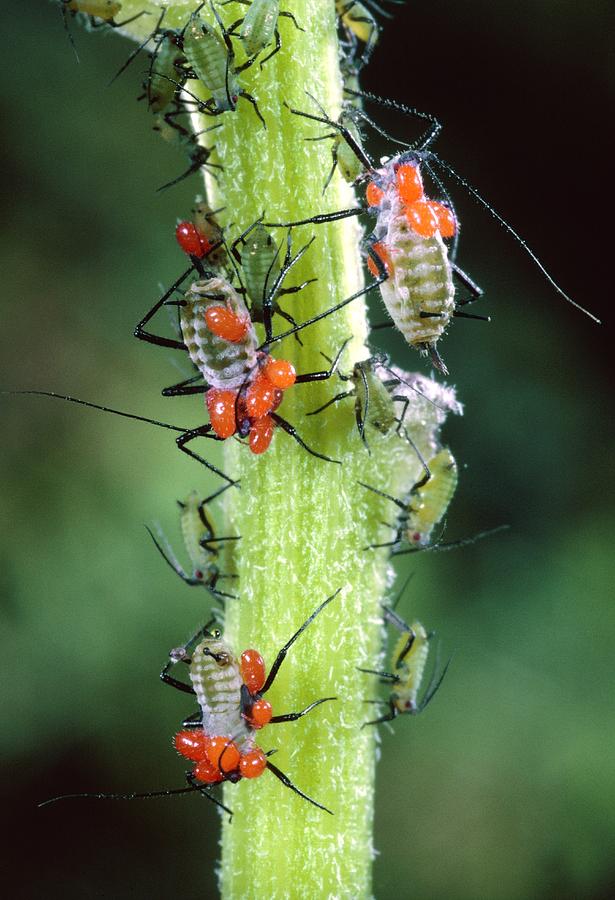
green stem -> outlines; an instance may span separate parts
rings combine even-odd
[[[232,824],[224,823],[220,877],[223,898],[371,897],[372,836],[376,731],[360,727],[368,716],[362,700],[375,695],[373,678],[357,672],[357,666],[376,665],[380,646],[380,602],[386,586],[388,562],[384,551],[365,550],[367,545],[392,535],[378,524],[394,518],[390,504],[356,484],[359,478],[401,496],[420,475],[420,464],[400,437],[374,435],[369,456],[356,431],[352,399],[344,401],[315,417],[304,416],[344,387],[336,377],[329,383],[298,385],[287,392],[280,412],[317,451],[343,461],[342,465],[315,459],[278,428],[270,449],[260,458],[229,440],[225,450],[226,470],[241,477],[241,489],[225,492],[226,532],[241,534],[233,563],[240,577],[241,601],[227,604],[225,635],[232,647],[258,647],[270,666],[278,649],[318,605],[340,587],[343,591],[302,636],[287,657],[269,697],[277,713],[299,710],[318,697],[337,696],[298,722],[269,726],[258,738],[264,750],[276,748],[275,764],[302,790],[334,811],[333,817],[297,797],[268,772],[257,781],[225,786],[224,801],[235,811]],[[303,139],[327,130],[291,114],[285,104],[315,112],[305,90],[315,95],[333,119],[338,115],[342,98],[333,0],[296,0],[286,4],[305,31],[298,31],[288,19],[279,20],[283,49],[260,69],[258,63],[242,76],[245,89],[255,96],[268,128],[261,127],[250,104],[240,99],[237,111],[199,122],[199,129],[218,121],[222,127],[210,134],[224,168],[217,185],[208,179],[211,205],[224,205],[232,233],[244,229],[265,211],[269,221],[290,221],[353,204],[352,192],[337,175],[324,198],[321,190],[332,161],[330,141],[308,142]],[[291,285],[312,277],[316,283],[287,299],[284,305],[299,322],[343,299],[361,285],[358,221],[351,220],[293,230],[295,249],[315,235],[316,240],[289,277]],[[343,358],[343,372],[367,354],[364,347],[367,334],[364,302],[359,300],[302,332],[303,347],[292,338],[273,346],[274,355],[292,359],[299,373],[327,368],[322,353],[332,357],[346,338],[353,338]],[[235,6],[221,8],[227,22],[239,14]]]

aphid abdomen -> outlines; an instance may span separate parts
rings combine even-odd
[[[417,699],[426,667],[429,650],[429,639],[426,631],[420,622],[414,622],[411,626],[414,636],[414,640],[409,651],[398,664],[399,658],[407,644],[409,635],[405,632],[401,634],[394,648],[392,659],[393,670],[401,679],[392,693],[392,699],[400,713],[410,713],[418,711],[418,704]]]
[[[273,38],[279,14],[279,0],[253,0],[242,24],[240,32],[240,39],[247,56],[254,56],[270,44]]]
[[[146,93],[150,109],[155,113],[162,113],[174,100],[179,73],[176,64],[184,59],[183,53],[177,42],[176,37],[172,32],[168,32],[164,36],[158,48],[153,63],[151,76],[147,84]]]
[[[215,638],[206,638],[193,652],[190,667],[190,678],[195,691],[197,701],[202,711],[202,723],[205,733],[211,735],[229,735],[241,747],[251,738],[251,730],[241,714],[241,687],[243,683],[238,663],[228,646],[222,640]]]
[[[207,552],[200,544],[201,539],[209,536],[199,514],[199,496],[196,491],[192,491],[182,506],[180,517],[180,527],[186,551],[191,561],[194,572],[198,571],[205,572],[209,568],[210,558]]]
[[[212,27],[197,17],[193,17],[185,33],[183,45],[186,58],[189,66],[196,76],[211,93],[217,110],[224,111],[235,109],[237,98],[239,91],[233,71],[229,66],[228,52],[223,40]]]
[[[431,476],[422,487],[418,488],[410,500],[410,513],[407,526],[409,543],[421,546],[429,544],[432,533],[436,525],[440,523],[445,515],[456,489],[458,478],[457,464],[449,448],[442,448],[428,463]]]
[[[263,313],[263,301],[278,275],[280,267],[277,259],[278,255],[278,249],[271,235],[260,223],[252,231],[247,238],[241,253],[242,270],[244,277],[247,294],[251,302],[251,314],[254,321],[262,321]]]
[[[80,13],[93,16],[104,21],[110,21],[120,12],[122,4],[113,0],[69,0],[67,5],[69,10],[73,12]]]
[[[222,278],[215,277],[193,283],[185,295],[185,305],[180,308],[180,323],[183,339],[194,365],[198,368],[207,384],[214,387],[232,389],[240,387],[244,382],[246,375],[256,364],[257,338],[244,302],[231,285]],[[215,306],[224,306],[238,317],[247,320],[248,326],[244,337],[239,341],[232,343],[219,337],[208,328],[205,316],[208,309]]]
[[[439,233],[430,238],[421,237],[409,225],[397,199],[393,198],[391,207],[384,212],[386,228],[381,240],[390,256],[392,267],[389,278],[380,285],[383,300],[392,319],[409,344],[424,352],[439,339],[447,327],[455,308],[453,278],[446,247]],[[378,222],[376,229],[377,233],[382,232]]]

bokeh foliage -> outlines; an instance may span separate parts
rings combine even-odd
[[[457,323],[443,347],[467,414],[445,431],[464,470],[449,519],[450,538],[509,521],[510,533],[457,553],[408,557],[401,568],[417,572],[403,609],[438,630],[444,653],[456,652],[446,684],[425,716],[397,723],[394,736],[384,732],[377,819],[376,896],[503,898],[607,896],[613,885],[615,770],[612,691],[615,614],[608,592],[613,517],[608,494],[613,474],[605,381],[609,352],[606,335],[559,302],[498,228],[462,197],[462,262],[486,289],[493,324]],[[12,802],[18,896],[161,896],[180,889],[184,897],[202,896],[217,852],[217,816],[199,799],[126,804],[68,804],[38,812],[33,802],[64,791],[143,789],[181,784],[182,766],[169,749],[169,739],[187,705],[155,682],[168,648],[180,642],[205,613],[206,594],[182,586],[156,555],[141,524],[157,521],[175,538],[174,499],[209,482],[195,465],[178,457],[171,434],[40,398],[4,398],[2,587],[3,659],[7,665],[2,726],[3,777]],[[1,171],[10,199],[2,224],[4,294],[2,387],[53,389],[181,424],[200,422],[200,409],[193,400],[164,401],[156,389],[181,377],[174,354],[140,345],[129,337],[138,316],[183,266],[171,235],[176,216],[188,211],[198,179],[161,195],[153,191],[185,163],[151,133],[146,109],[135,105],[141,64],[108,91],[104,86],[126,55],[119,39],[75,32],[82,63],[77,66],[53,5],[24,1],[12,21],[3,59],[10,78],[1,99],[5,130]],[[399,15],[366,80],[369,87],[437,112],[448,126],[441,150],[517,224],[577,299],[598,311],[608,289],[595,180],[589,193],[583,162],[594,150],[569,144],[571,131],[586,134],[600,104],[600,8],[582,14],[573,4],[532,5],[532,22],[517,23],[517,5],[476,3],[468,9],[440,3]],[[442,65],[430,80],[414,77],[430,63],[429,47],[417,47],[411,73],[400,40],[409,33],[431,35],[437,29],[449,73],[463,72],[453,85]],[[211,860],[193,842],[194,820],[211,829]],[[391,337],[395,360],[412,368],[417,359]],[[411,124],[380,116],[397,135],[410,136]]]

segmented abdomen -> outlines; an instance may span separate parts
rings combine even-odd
[[[417,702],[417,696],[421,686],[429,652],[429,639],[426,631],[420,622],[414,622],[411,627],[415,635],[414,641],[410,650],[398,666],[393,671],[400,676],[401,680],[395,687],[393,694],[393,701],[401,712],[408,712],[416,708]],[[393,655],[393,664],[395,667],[397,659],[407,643],[409,635],[403,632],[396,644]]]
[[[184,342],[194,364],[198,368],[207,384],[213,387],[233,389],[238,388],[243,384],[246,376],[256,365],[257,338],[251,322],[245,335],[239,342],[231,343],[216,336],[207,326],[205,315],[208,308],[214,306],[224,306],[241,318],[249,319],[249,313],[242,299],[227,281],[218,277],[193,283],[185,295],[185,305],[180,308],[180,325]]]
[[[454,310],[454,287],[451,268],[445,244],[439,234],[429,238],[420,237],[411,227],[402,211],[398,198],[392,197],[390,205],[381,215],[384,220],[378,222],[376,232],[389,254],[392,268],[388,279],[381,283],[380,288],[383,300],[392,319],[409,344],[423,350],[436,343],[446,329]],[[430,317],[421,317],[421,313],[429,313]]]
[[[251,732],[246,722],[241,715],[241,687],[243,683],[237,662],[228,646],[221,640],[213,638],[206,639],[193,651],[190,669],[190,676],[202,714],[203,728],[206,734],[230,736],[241,750],[250,739]]]
[[[431,478],[411,497],[410,504],[411,511],[408,521],[408,540],[411,544],[425,545],[429,543],[434,528],[443,518],[447,510],[456,488],[458,479],[457,465],[453,456],[448,448],[444,448],[427,462],[431,473]]]

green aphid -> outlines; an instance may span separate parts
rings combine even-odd
[[[199,110],[209,115],[216,115],[235,110],[240,97],[251,103],[264,128],[266,126],[255,99],[242,88],[238,75],[254,63],[254,58],[250,58],[240,66],[235,66],[235,53],[230,36],[214,6],[210,3],[218,28],[202,20],[198,14],[193,13],[183,33],[183,49],[190,75],[198,79],[212,95],[207,101],[203,102],[194,97],[199,104]]]
[[[207,505],[228,487],[228,485],[204,500],[200,500],[196,491],[191,492],[184,502],[178,501],[180,512],[180,528],[186,553],[191,563],[191,571],[187,572],[180,564],[165,539],[166,550],[149,528],[148,530],[158,550],[168,564],[184,582],[192,586],[202,585],[215,596],[235,599],[237,595],[222,591],[217,588],[218,582],[223,579],[237,578],[235,575],[221,574],[217,562],[222,542],[239,540],[239,536],[216,537],[214,527],[207,513]]]
[[[242,46],[247,56],[255,58],[275,40],[275,46],[271,53],[260,62],[261,67],[281,49],[281,40],[278,27],[278,18],[282,16],[290,19],[298,30],[305,31],[298,24],[293,14],[279,9],[279,0],[235,0],[227,0],[227,2],[236,2],[250,7],[245,16],[232,24],[229,29],[229,34],[238,34]]]

